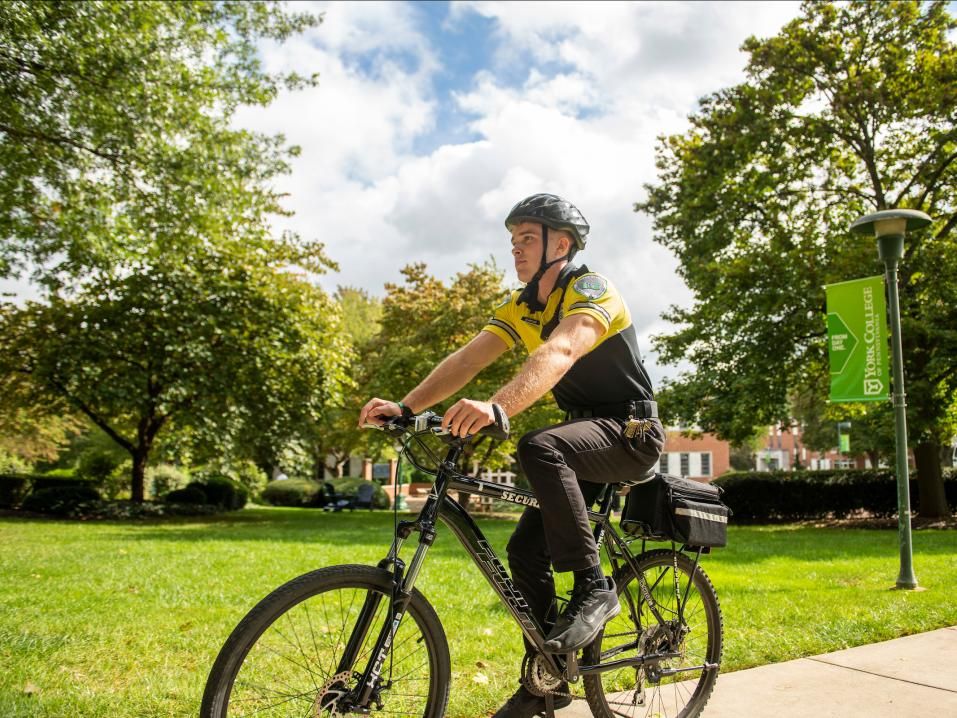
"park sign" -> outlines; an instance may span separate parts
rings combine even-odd
[[[830,402],[851,402],[887,400],[889,395],[889,378],[886,310],[882,275],[826,285],[828,348],[830,372]]]

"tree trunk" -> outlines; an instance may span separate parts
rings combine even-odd
[[[145,490],[145,470],[147,465],[148,451],[139,449],[133,453],[132,458],[131,498],[133,502],[140,503],[144,502]]]
[[[940,447],[937,441],[924,441],[918,443],[914,451],[915,461],[917,467],[919,498],[918,504],[920,516],[926,518],[941,518],[950,516],[950,511],[946,499],[940,461]]]
[[[879,465],[879,453],[875,450],[866,452],[866,453],[871,465],[871,469],[877,469]]]

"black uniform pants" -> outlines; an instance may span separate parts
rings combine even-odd
[[[552,609],[555,593],[552,569],[561,572],[585,569],[600,563],[597,547],[586,512],[597,498],[604,484],[624,482],[642,474],[657,463],[664,445],[664,429],[657,419],[651,420],[651,426],[643,435],[629,440],[623,436],[625,421],[617,418],[585,418],[527,433],[518,443],[518,459],[538,501],[540,507],[525,510],[507,546],[508,560],[514,582],[525,598],[535,616],[547,631],[554,620]]]

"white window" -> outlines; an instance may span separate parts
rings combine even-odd
[[[682,477],[686,477],[690,475],[690,453],[680,453],[680,474]]]
[[[700,465],[701,469],[700,474],[703,476],[711,476],[711,452],[702,452],[700,455]]]
[[[658,469],[659,473],[668,473],[669,459],[669,453],[662,453],[659,460],[659,467]]]

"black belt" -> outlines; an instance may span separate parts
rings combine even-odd
[[[567,410],[568,419],[592,418],[597,417],[614,417],[623,419],[636,418],[658,418],[657,402],[648,400],[636,400],[620,403],[596,406],[585,408],[576,408]]]

